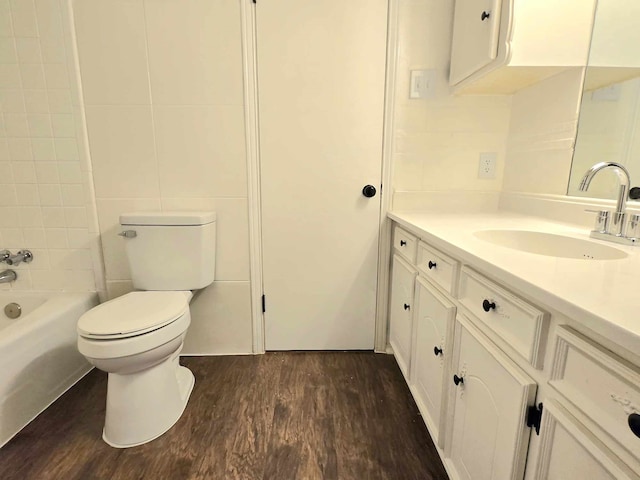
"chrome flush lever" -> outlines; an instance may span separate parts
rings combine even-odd
[[[117,234],[125,238],[133,238],[137,237],[137,232],[134,230],[126,230],[119,233]]]

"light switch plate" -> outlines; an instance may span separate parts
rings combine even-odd
[[[435,94],[435,70],[431,69],[427,70],[410,70],[410,93],[409,97],[412,99],[432,98]]]

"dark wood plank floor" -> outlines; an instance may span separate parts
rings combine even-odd
[[[248,480],[333,479],[447,479],[446,474],[393,357],[369,353],[273,353],[257,356],[197,357],[182,360],[196,375],[196,384],[185,413],[173,429],[155,441],[142,446],[122,450],[109,447],[101,440],[106,392],[106,373],[94,370],[22,431],[0,451],[0,478],[4,480],[51,479],[244,479]]]

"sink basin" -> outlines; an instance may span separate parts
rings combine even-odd
[[[590,241],[566,236],[541,232],[517,230],[484,230],[473,233],[477,238],[496,245],[521,251],[541,255],[573,259],[602,260],[613,260],[627,257],[627,253],[617,248],[604,245]]]

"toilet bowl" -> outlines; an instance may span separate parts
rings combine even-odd
[[[106,443],[117,448],[131,447],[151,441],[169,430],[182,415],[195,382],[193,374],[186,368],[178,365],[178,359],[186,332],[190,322],[189,300],[192,292],[133,292],[101,305],[86,313],[78,322],[78,349],[93,365],[109,374],[106,415],[103,437]]]
[[[82,316],[77,323],[78,349],[91,364],[108,373],[106,414],[103,438],[110,446],[121,448],[136,446],[153,440],[171,428],[183,413],[195,382],[193,374],[186,368],[179,365],[179,357],[191,319],[189,305],[192,295],[190,291],[205,288],[215,280],[216,212],[135,212],[122,214],[120,220],[123,230],[120,234],[123,239],[133,287],[138,290],[97,306]]]

